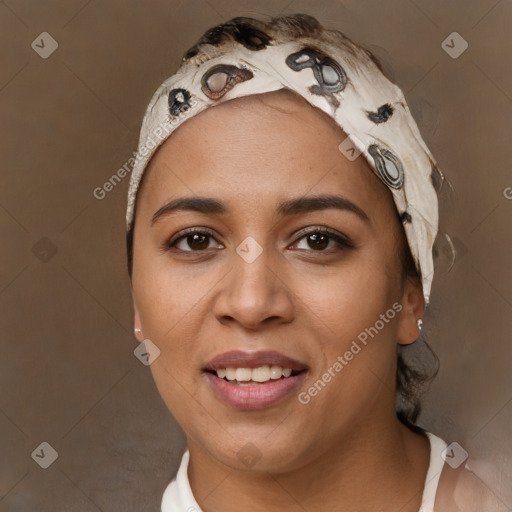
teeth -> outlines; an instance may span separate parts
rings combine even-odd
[[[282,373],[284,377],[288,377],[290,376],[292,372],[291,368],[283,368]]]
[[[282,377],[290,377],[292,372],[292,368],[284,368],[275,365],[271,366],[266,365],[255,368],[229,368],[216,370],[216,373],[219,378],[225,378],[229,381],[234,381],[246,383],[250,381],[262,383],[267,382],[272,379],[274,380],[279,379]]]
[[[270,370],[269,366],[261,366],[263,367],[254,368],[252,371],[251,380],[258,382],[265,382],[269,380],[270,378]]]
[[[270,378],[273,379],[277,379],[281,378],[282,374],[282,368],[278,366],[273,366],[271,367],[270,368]]]
[[[248,368],[237,368],[235,372],[235,380],[239,381],[240,382],[250,381],[252,376],[252,370]]]

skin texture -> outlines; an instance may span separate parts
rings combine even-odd
[[[346,136],[327,115],[291,93],[281,91],[227,101],[186,120],[158,150],[146,173],[136,208],[132,288],[138,341],[149,338],[160,348],[161,355],[150,367],[161,397],[186,434],[190,452],[189,476],[193,493],[204,511],[239,511],[241,502],[249,511],[289,510],[342,510],[418,511],[429,459],[429,440],[406,429],[395,416],[396,343],[411,344],[418,336],[416,320],[423,315],[424,303],[420,283],[402,277],[398,253],[404,234],[389,190],[369,167],[363,156],[349,162],[337,148]],[[302,405],[295,396],[265,410],[235,411],[215,398],[201,369],[215,356],[230,350],[276,350],[308,365],[308,374],[300,391],[307,390],[350,346],[352,341],[398,301],[403,307],[308,405]],[[331,208],[279,217],[275,209],[281,201],[325,194],[341,195],[364,211],[367,221],[349,211]],[[229,210],[222,214],[176,211],[151,224],[152,217],[167,201],[188,195],[218,198]],[[182,238],[177,247],[165,250],[167,241],[189,227],[208,228],[215,234],[202,252]],[[324,227],[328,227],[350,240],[350,249],[330,238],[320,250],[304,236]],[[248,235],[254,238],[264,250],[256,260],[247,264],[235,250]],[[249,470],[236,455],[249,441],[258,449],[261,459]]]

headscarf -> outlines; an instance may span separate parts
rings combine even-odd
[[[400,88],[388,79],[371,53],[353,42],[341,32],[324,29],[315,18],[304,14],[273,18],[267,22],[245,17],[238,17],[210,29],[184,56],[177,72],[162,83],[148,105],[142,124],[137,155],[130,180],[126,217],[127,231],[132,229],[137,191],[148,162],[159,147],[183,121],[210,107],[231,99],[286,88],[294,91],[332,117],[347,135],[347,139],[341,142],[339,148],[342,154],[351,160],[362,154],[378,177],[391,190],[417,270],[421,276],[425,301],[428,305],[434,268],[432,250],[438,227],[438,202],[433,180],[433,172],[440,172],[434,158],[423,140]]]

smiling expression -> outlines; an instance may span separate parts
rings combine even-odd
[[[410,304],[411,288],[404,282],[398,254],[405,237],[389,190],[376,176],[362,156],[350,162],[337,149],[346,136],[327,115],[286,90],[231,100],[206,110],[183,123],[159,149],[149,165],[137,198],[132,280],[136,327],[162,351],[151,368],[159,393],[189,439],[218,460],[232,467],[244,467],[236,455],[249,440],[265,455],[258,468],[295,468],[329,449],[342,436],[353,436],[356,429],[369,431],[381,422],[395,421],[396,344],[413,342],[415,333],[415,316],[423,307]],[[300,392],[309,389],[350,347],[352,342],[397,302],[405,306],[306,406],[297,399]],[[289,377],[270,378],[272,366],[293,369]],[[257,373],[235,372],[228,383],[222,370],[264,368]],[[261,383],[251,383],[254,374]]]

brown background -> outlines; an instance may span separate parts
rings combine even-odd
[[[133,356],[132,313],[124,250],[124,214],[128,177],[100,201],[92,193],[124,165],[135,150],[143,112],[155,89],[178,65],[181,55],[211,26],[235,16],[303,12],[313,14],[328,27],[339,29],[374,52],[383,62],[387,73],[402,87],[424,137],[451,184],[441,194],[442,231],[450,234],[459,254],[450,272],[447,245],[440,243],[431,304],[424,327],[424,334],[441,359],[441,370],[426,399],[421,424],[450,442],[456,439],[469,453],[473,470],[508,507],[512,507],[510,425],[512,421],[512,390],[510,385],[512,280],[510,260],[512,199],[512,176],[510,170],[512,97],[511,42],[512,2],[505,0],[302,1],[156,0],[145,2],[113,0],[70,0],[66,1],[6,0],[0,2],[0,92],[2,171],[0,198],[0,228],[3,239],[0,272],[1,342],[0,403],[0,511],[117,511],[158,510],[163,490],[177,469],[185,438],[158,395],[149,370]],[[53,445],[60,457],[47,469],[40,468],[30,455],[43,440]],[[457,59],[451,58],[440,45],[455,30],[469,42],[469,48]],[[40,57],[30,45],[43,32],[49,32],[60,46],[47,60]]]

